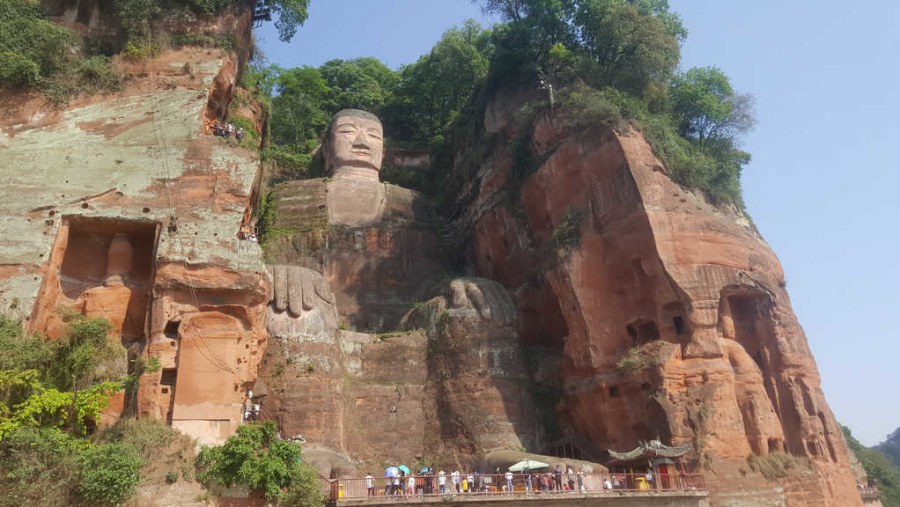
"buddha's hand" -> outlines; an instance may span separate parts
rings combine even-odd
[[[307,312],[324,304],[329,305],[334,302],[334,297],[330,290],[327,282],[321,274],[313,270],[299,266],[287,265],[274,265],[272,269],[274,281],[271,300],[274,308],[277,312],[289,311],[291,315],[298,317]]]
[[[484,320],[491,320],[500,325],[504,326],[513,324],[516,316],[516,307],[506,289],[499,283],[491,280],[479,278],[459,278],[450,282],[448,296],[450,309],[463,309],[468,308],[475,309]]]

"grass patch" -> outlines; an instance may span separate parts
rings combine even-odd
[[[652,358],[646,353],[641,350],[637,347],[633,347],[617,363],[617,367],[620,373],[629,374],[643,370],[653,364]]]
[[[798,467],[797,459],[792,455],[782,452],[774,452],[764,456],[749,455],[747,459],[748,464],[751,469],[759,473],[768,480],[775,480],[787,477],[793,474]]]

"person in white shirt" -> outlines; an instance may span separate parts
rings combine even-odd
[[[416,493],[416,482],[415,477],[414,475],[410,475],[407,480],[407,494],[410,495],[415,495]]]
[[[508,493],[512,493],[513,491],[513,475],[511,471],[508,471],[505,473],[506,489]]]
[[[461,478],[459,470],[454,470],[451,474],[452,483],[456,493],[459,494],[461,491]]]
[[[438,479],[439,491],[441,494],[445,494],[446,490],[446,475],[445,473],[442,469],[438,474]]]
[[[375,496],[374,487],[374,479],[372,475],[368,473],[365,477],[365,481],[368,493],[368,496],[372,497]]]

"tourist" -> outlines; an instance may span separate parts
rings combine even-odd
[[[579,469],[577,473],[577,482],[578,490],[581,491],[585,491],[584,471],[584,467],[582,465]]]
[[[567,478],[567,487],[569,491],[575,491],[575,475],[573,469],[569,466],[567,466],[566,476]]]
[[[414,475],[410,474],[407,479],[407,489],[406,494],[412,496],[416,494],[416,478]]]
[[[653,490],[653,486],[654,476],[652,470],[648,470],[648,471],[645,476],[646,481],[649,488]]]
[[[438,480],[439,490],[440,494],[445,494],[446,492],[446,475],[444,471],[440,470],[438,474]]]
[[[368,493],[367,496],[373,497],[375,496],[374,485],[374,479],[372,475],[368,473],[365,477],[365,481]]]
[[[464,491],[471,493],[474,489],[474,478],[473,473],[469,472],[466,477],[466,481],[464,484]]]
[[[532,475],[528,469],[526,468],[524,472],[525,474],[525,486],[526,494],[530,494],[532,490]]]
[[[401,480],[400,476],[394,476],[391,482],[391,494],[393,495],[397,495],[400,493],[401,489]]]
[[[553,479],[553,489],[557,491],[562,491],[562,471],[559,465],[557,465],[552,475]]]
[[[477,492],[481,492],[482,490],[482,479],[478,471],[477,473],[477,470],[474,474],[474,491]]]
[[[460,472],[456,468],[451,474],[451,478],[452,484],[456,494],[459,494],[461,491],[461,481]]]
[[[603,484],[603,489],[606,490],[611,490],[613,489],[613,485],[611,480],[609,476],[608,476],[604,479]]]
[[[513,491],[513,475],[511,471],[507,471],[504,477],[505,477],[506,485],[506,489],[508,493],[512,493]]]

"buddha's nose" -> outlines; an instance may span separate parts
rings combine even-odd
[[[364,147],[369,148],[369,138],[364,131],[360,131],[357,135],[353,142],[353,147]]]

